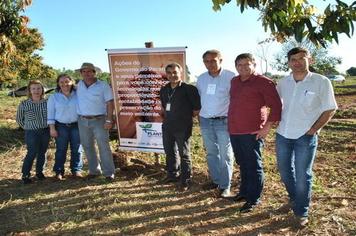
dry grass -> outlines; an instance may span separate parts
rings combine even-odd
[[[133,152],[126,154],[132,158],[143,160],[150,166],[133,165],[125,171],[117,169],[117,176],[114,182],[108,184],[102,177],[90,181],[67,178],[63,181],[55,181],[52,177],[24,187],[20,180],[22,159],[26,151],[23,145],[23,133],[15,128],[14,113],[19,100],[10,100],[0,93],[0,106],[5,105],[0,115],[0,169],[0,235],[175,235],[179,236],[196,235],[356,235],[356,229],[356,197],[355,193],[356,187],[355,169],[356,165],[355,150],[356,117],[352,116],[347,119],[334,119],[321,133],[319,150],[314,169],[315,173],[314,193],[310,217],[310,225],[306,228],[296,228],[291,212],[284,211],[283,207],[287,200],[286,193],[280,181],[275,162],[273,136],[269,137],[266,143],[264,160],[266,175],[265,187],[261,206],[251,213],[239,214],[236,209],[243,203],[234,203],[227,200],[218,198],[215,192],[201,190],[201,184],[207,180],[207,169],[199,129],[195,127],[192,146],[194,169],[194,186],[187,192],[179,192],[174,185],[161,185],[158,180],[164,176],[163,166],[154,166],[154,158],[152,154]],[[342,96],[343,110],[355,109],[355,105],[348,105],[355,101],[355,95]],[[49,153],[46,175],[53,176],[52,172],[54,148],[52,144]],[[238,170],[235,166],[233,190],[237,191],[238,181]]]

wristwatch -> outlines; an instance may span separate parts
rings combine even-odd
[[[112,123],[112,120],[107,120],[109,119],[105,120],[105,123]]]

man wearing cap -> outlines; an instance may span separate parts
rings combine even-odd
[[[81,143],[87,158],[89,167],[89,171],[88,178],[93,178],[103,173],[106,179],[110,181],[114,179],[114,172],[115,170],[111,151],[109,143],[109,129],[111,129],[113,124],[113,111],[114,107],[113,102],[113,95],[112,90],[106,82],[98,80],[95,76],[96,72],[100,68],[96,68],[92,63],[83,63],[79,70],[83,80],[79,81],[77,89],[78,105],[77,109],[79,116],[78,123]],[[100,162],[99,162],[95,148],[94,141],[96,141],[99,150]]]

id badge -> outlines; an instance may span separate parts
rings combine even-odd
[[[166,105],[166,111],[170,111],[171,107],[171,105],[172,104],[168,103]]]
[[[216,84],[208,84],[207,90],[207,94],[210,95],[215,95],[216,89]]]

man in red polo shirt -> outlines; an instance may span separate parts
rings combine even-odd
[[[264,143],[264,139],[274,123],[280,121],[282,104],[273,81],[266,77],[255,73],[256,64],[253,55],[248,53],[237,55],[235,62],[235,66],[239,75],[231,80],[230,98],[230,102],[228,114],[228,128],[233,149],[236,160],[240,167],[240,178],[241,182],[239,192],[234,198],[235,201],[247,201],[239,210],[242,213],[251,211],[256,205],[260,203],[260,197],[263,188],[264,176],[262,161],[262,148]]]

